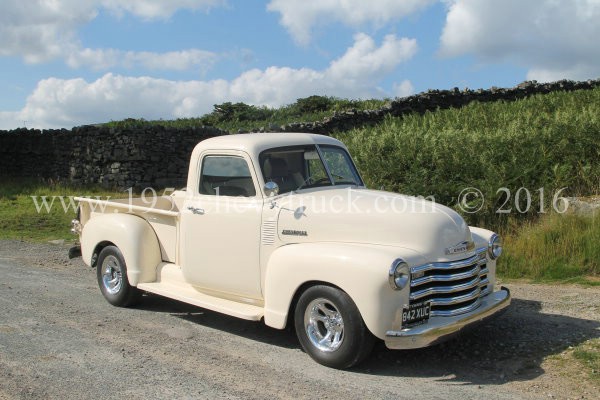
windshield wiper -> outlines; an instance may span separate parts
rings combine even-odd
[[[326,181],[330,183],[331,185],[331,182],[329,178],[327,177],[325,177],[318,179],[315,181],[311,183],[310,182],[314,180],[313,175],[311,175],[305,179],[299,187],[294,190],[295,191],[297,191],[305,187],[307,183],[310,183],[312,185],[316,184],[321,181]]]

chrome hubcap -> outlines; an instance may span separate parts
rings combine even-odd
[[[341,314],[336,306],[330,301],[324,298],[319,298],[312,301],[305,310],[304,323],[306,333],[311,343],[320,350],[326,352],[331,352],[337,350],[341,345],[344,339],[344,323]]]
[[[112,255],[108,255],[103,261],[101,266],[102,270],[102,279],[103,285],[108,293],[114,295],[118,293],[121,289],[122,285],[122,269],[120,264],[116,257]]]

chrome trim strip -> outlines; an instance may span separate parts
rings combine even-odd
[[[480,265],[476,265],[475,267],[468,271],[456,274],[444,275],[435,275],[414,279],[411,283],[411,287],[416,287],[426,283],[435,282],[449,282],[458,280],[465,279],[480,275],[484,270],[480,270]]]
[[[476,301],[473,304],[453,310],[430,310],[430,316],[441,316],[445,317],[458,315],[472,311],[476,309],[480,306],[482,302],[482,298],[478,297]]]
[[[488,295],[492,292],[492,288],[488,287],[486,289],[482,290],[480,297],[480,298],[484,298],[483,297]],[[488,283],[489,285],[489,282]]]
[[[443,286],[433,287],[417,291],[410,294],[410,300],[417,300],[423,297],[433,294],[444,294],[453,293],[481,286],[481,280],[479,276],[475,278],[468,282],[461,284],[457,285]]]
[[[476,250],[476,254],[469,258],[457,261],[449,262],[437,262],[425,264],[420,266],[416,266],[411,268],[411,273],[415,273],[424,272],[431,270],[438,269],[446,270],[457,269],[467,267],[473,264],[477,263],[481,265],[485,264],[486,260],[485,256],[486,250],[485,248],[481,248]]]
[[[430,300],[432,306],[448,306],[457,304],[476,299],[476,298],[480,297],[481,290],[478,286],[476,289],[471,292],[467,294],[455,297],[448,299],[434,298]]]
[[[391,330],[386,332],[385,343],[388,348],[393,349],[413,349],[420,348],[443,342],[449,339],[463,330],[474,326],[483,321],[492,317],[497,316],[509,306],[511,301],[510,291],[503,286],[500,291],[496,292],[491,295],[481,299],[481,303],[477,310],[471,313],[448,318],[430,318],[428,324],[421,325],[411,328],[399,330]]]

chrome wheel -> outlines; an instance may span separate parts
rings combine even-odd
[[[102,276],[102,283],[104,287],[109,294],[113,295],[117,294],[121,290],[123,283],[123,273],[122,268],[117,258],[112,255],[108,255],[103,261],[101,266]]]
[[[344,339],[344,322],[341,314],[337,306],[329,300],[324,298],[317,298],[310,302],[305,310],[304,317],[304,325],[307,336],[313,346],[324,352],[332,352],[338,349],[341,345]]]

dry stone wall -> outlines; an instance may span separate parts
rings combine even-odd
[[[458,108],[466,105],[474,101],[482,102],[505,101],[513,101],[537,94],[546,94],[551,92],[560,91],[589,90],[600,86],[600,79],[584,81],[572,81],[566,80],[548,83],[538,83],[534,81],[526,81],[513,88],[497,88],[472,90],[467,88],[462,90],[455,88],[451,90],[431,90],[407,97],[394,100],[385,108],[374,110],[352,110],[336,114],[321,121],[304,123],[300,122],[279,126],[259,127],[251,132],[277,131],[288,132],[303,132],[323,134],[329,134],[333,132],[350,130],[356,127],[374,125],[382,121],[386,115],[401,116],[413,113],[423,114],[428,111],[435,111],[439,109]]]
[[[151,127],[118,129],[101,126],[84,126],[66,130],[38,130],[18,129],[10,131],[0,131],[0,177],[38,177],[42,179],[65,180],[77,184],[101,184],[107,187],[124,188],[132,187],[141,188],[151,186],[156,188],[185,186],[189,157],[195,145],[204,139],[229,133],[212,127],[203,127],[179,129],[157,125]],[[393,101],[383,109],[363,111],[354,110],[336,114],[319,122],[301,122],[278,126],[261,127],[252,131],[307,132],[325,134],[378,123],[387,115],[399,116],[454,107],[461,107],[473,101],[488,102],[501,100],[512,101],[533,95],[561,91],[587,90],[600,86],[600,80],[590,80],[585,82],[563,81],[540,84],[534,81],[523,83],[513,88],[497,88],[473,90],[455,88],[451,90],[432,90]]]
[[[174,129],[157,126],[146,128],[117,130],[107,127],[84,126],[66,130],[34,130],[20,129],[0,133],[0,175],[15,177],[34,177],[42,179],[65,180],[77,184],[101,184],[107,187],[123,188],[165,187],[184,187],[186,182],[189,158],[195,145],[202,140],[228,133],[211,127],[203,127],[192,129]]]

